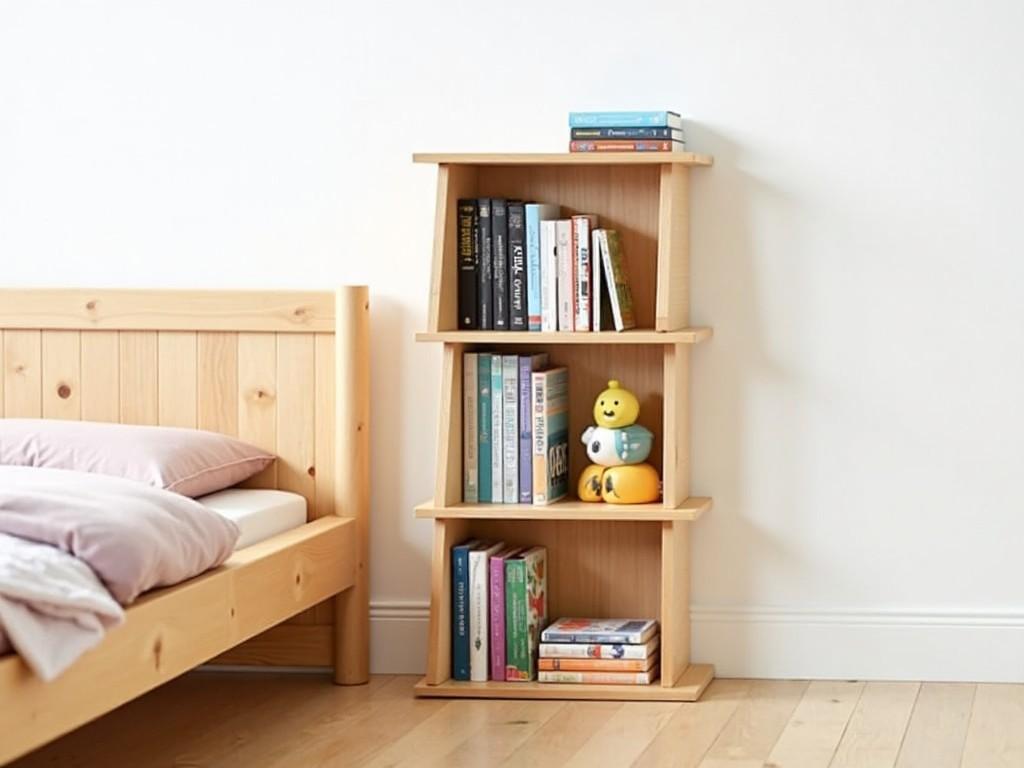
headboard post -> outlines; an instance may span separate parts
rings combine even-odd
[[[357,568],[355,585],[336,597],[334,679],[337,684],[362,684],[369,680],[369,574],[368,570],[369,524],[369,302],[367,286],[343,286],[336,291],[335,323],[336,397],[335,463],[335,508],[338,515],[355,518],[357,525]],[[353,366],[350,361],[361,361]]]

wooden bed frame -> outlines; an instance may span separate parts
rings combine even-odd
[[[0,290],[0,416],[103,421],[195,427],[233,435],[276,452],[279,461],[246,484],[298,492],[307,499],[309,523],[237,552],[223,566],[177,586],[148,593],[127,610],[127,620],[54,682],[40,682],[16,655],[0,658],[0,764],[11,760],[203,663],[333,666],[335,683],[360,684],[368,680],[368,300],[366,287],[344,287],[335,292],[86,290]]]

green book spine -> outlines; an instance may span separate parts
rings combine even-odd
[[[529,647],[527,595],[527,568],[523,558],[507,560],[505,566],[506,581],[505,588],[506,610],[506,681],[529,681],[531,677],[531,661]]]
[[[487,503],[492,502],[492,443],[491,436],[492,414],[491,379],[492,375],[491,366],[492,355],[484,353],[478,355],[478,494],[480,502]]]

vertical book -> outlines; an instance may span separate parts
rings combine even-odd
[[[566,496],[568,487],[568,369],[562,367],[532,373],[533,429],[533,503],[539,505],[550,504]]]
[[[453,547],[451,555],[452,572],[451,577],[451,624],[452,676],[455,680],[470,680],[469,587],[469,552],[480,543],[476,540],[471,540]]]
[[[508,252],[509,274],[509,329],[515,331],[524,331],[528,329],[528,281],[526,247],[525,205],[521,202],[511,200],[508,204]]]
[[[532,354],[519,357],[519,411],[518,415],[519,433],[519,503],[532,504],[533,486],[532,435],[533,429],[531,388],[532,384],[532,373],[547,367],[549,357],[547,353]]]
[[[490,577],[489,558],[504,548],[504,542],[493,544],[484,544],[469,552],[469,593],[470,681],[485,682],[488,678],[490,658],[489,649],[489,611]]]
[[[476,384],[478,393],[477,404],[478,417],[477,422],[477,492],[479,502],[488,503],[493,500],[491,483],[492,457],[491,453],[493,449],[491,435],[492,422],[491,367],[492,354],[484,352],[477,355],[477,363],[478,375]]]
[[[617,230],[601,230],[600,243],[611,307],[615,327],[617,332],[636,327],[632,297],[626,265],[620,239]]]
[[[591,231],[596,228],[597,217],[592,215],[576,215],[572,219],[573,283],[573,323],[575,331],[590,331],[591,315],[591,252],[590,247]]]
[[[490,574],[490,595],[489,602],[490,624],[490,672],[492,680],[504,681],[506,672],[505,589],[505,564],[507,560],[520,552],[522,548],[508,547],[492,556],[489,562]]]
[[[504,490],[503,458],[504,454],[503,415],[504,408],[503,401],[503,363],[501,354],[491,354],[491,388],[491,500],[495,503],[502,503]]]
[[[519,396],[518,387],[519,359],[517,355],[504,355],[502,359],[502,442],[503,485],[502,501],[507,504],[518,504],[518,471],[519,443],[518,412]]]
[[[463,502],[474,503],[479,502],[478,483],[478,439],[479,435],[478,424],[478,354],[470,352],[463,355],[463,474],[464,478],[463,489]]]
[[[556,227],[557,314],[558,331],[574,331],[574,276],[572,242],[572,220],[557,220]]]
[[[475,246],[474,230],[477,214],[476,200],[460,199],[457,204],[457,229],[459,264],[458,297],[459,329],[476,330],[479,326],[479,296],[478,251]]]
[[[547,593],[546,568],[547,550],[540,545],[506,561],[506,681],[529,681],[534,679],[536,674],[536,650],[539,644],[539,636],[547,617]]]
[[[541,330],[545,332],[553,332],[558,330],[558,313],[557,292],[558,272],[557,249],[557,220],[542,220],[540,224],[540,266],[541,282],[540,286],[541,296]]]
[[[491,213],[491,202],[489,198],[478,198],[477,203],[477,234],[479,248],[478,271],[479,284],[478,295],[479,308],[478,321],[480,330],[493,330],[493,251]]]
[[[509,295],[508,284],[509,276],[508,253],[508,230],[507,201],[499,198],[493,198],[491,204],[493,295],[493,330],[509,330]]]
[[[542,278],[544,272],[542,258],[542,227],[545,222],[557,219],[560,214],[559,205],[547,204],[529,203],[525,205],[527,272],[526,284],[527,290],[527,326],[530,331],[542,331],[543,301],[542,297],[543,291]]]

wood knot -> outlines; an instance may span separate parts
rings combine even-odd
[[[301,585],[302,576],[301,578],[301,573],[296,573],[295,578],[295,582],[296,586]]]
[[[311,466],[307,468],[307,474],[311,477],[315,477],[316,475],[316,471],[315,466]]]
[[[236,609],[235,607],[231,607],[229,613],[231,618],[234,618],[236,615]]]
[[[60,398],[65,400],[69,398],[71,394],[71,388],[67,384],[61,383],[57,389],[57,393]]]
[[[359,422],[361,423],[357,424],[357,432],[362,432],[364,427],[363,423]]]
[[[26,366],[23,364],[16,364],[13,369],[15,374],[23,374],[26,370]]]
[[[297,318],[304,318],[308,312],[307,308],[303,307],[298,307],[293,311],[293,315]]]
[[[89,300],[85,305],[86,310],[91,312],[96,310],[97,305],[97,300]]]
[[[255,392],[256,399],[263,399],[269,395],[262,389],[257,389]]]
[[[155,640],[153,647],[153,653],[155,666],[158,671],[161,665],[162,649],[162,638],[158,636]]]

